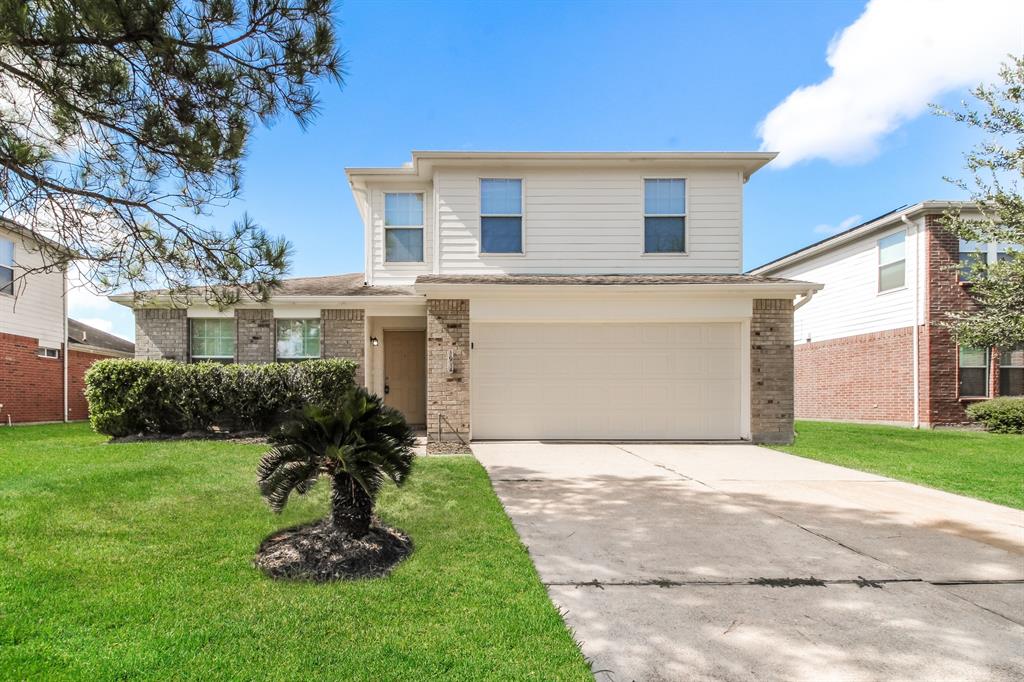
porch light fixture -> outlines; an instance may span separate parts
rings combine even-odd
[[[370,336],[370,344],[375,347],[379,346],[380,343],[378,338],[376,336],[372,336],[371,338]]]

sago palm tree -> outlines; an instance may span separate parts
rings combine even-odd
[[[409,474],[413,461],[414,433],[400,412],[383,404],[381,398],[361,388],[351,390],[332,410],[308,407],[299,415],[284,424],[274,439],[276,443],[261,459],[258,469],[258,482],[261,493],[275,512],[283,510],[292,491],[305,494],[322,474],[329,477],[332,485],[330,520],[337,531],[352,537],[363,537],[370,529],[375,498],[385,480],[390,479],[400,486]]]

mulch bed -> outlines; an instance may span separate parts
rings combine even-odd
[[[473,455],[472,451],[469,445],[465,445],[459,442],[435,441],[428,441],[426,449],[427,455]]]
[[[165,441],[200,440],[222,440],[242,444],[265,444],[269,441],[265,434],[254,431],[239,431],[235,432],[221,431],[190,431],[179,434],[150,434],[142,433],[110,438],[108,443],[112,444],[123,443]]]
[[[328,517],[314,522],[281,530],[267,537],[258,548],[253,564],[269,577],[277,579],[323,582],[381,577],[386,575],[412,552],[412,542],[406,534],[397,529],[381,525],[372,526],[368,534],[360,539],[338,533],[331,524]]]

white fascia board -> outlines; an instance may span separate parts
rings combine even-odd
[[[516,297],[574,297],[601,296],[612,297],[621,295],[632,296],[650,296],[654,297],[675,295],[719,297],[724,296],[742,298],[762,298],[769,294],[776,296],[794,296],[820,290],[824,285],[816,283],[794,282],[788,283],[716,284],[599,285],[589,284],[572,285],[500,284],[416,284],[416,290],[431,298]]]
[[[231,308],[282,308],[286,306],[298,306],[326,308],[365,308],[371,305],[376,308],[400,307],[411,305],[425,305],[425,299],[423,295],[409,294],[411,295],[367,296],[292,296],[274,297],[265,302],[243,302]],[[175,307],[180,308],[188,308],[190,317],[192,310],[201,310],[207,313],[216,312],[217,308],[201,303],[186,305],[172,301],[168,296],[157,296],[150,298],[141,306],[135,306],[133,297],[129,294],[108,296],[111,301],[130,307],[159,308]],[[233,314],[228,310],[227,315]]]

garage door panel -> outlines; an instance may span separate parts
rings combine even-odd
[[[471,396],[473,433],[475,438],[660,439],[738,438],[741,434],[740,413],[741,344],[739,323],[691,324],[516,324],[486,323],[473,325],[474,350],[471,362],[472,387]]]

